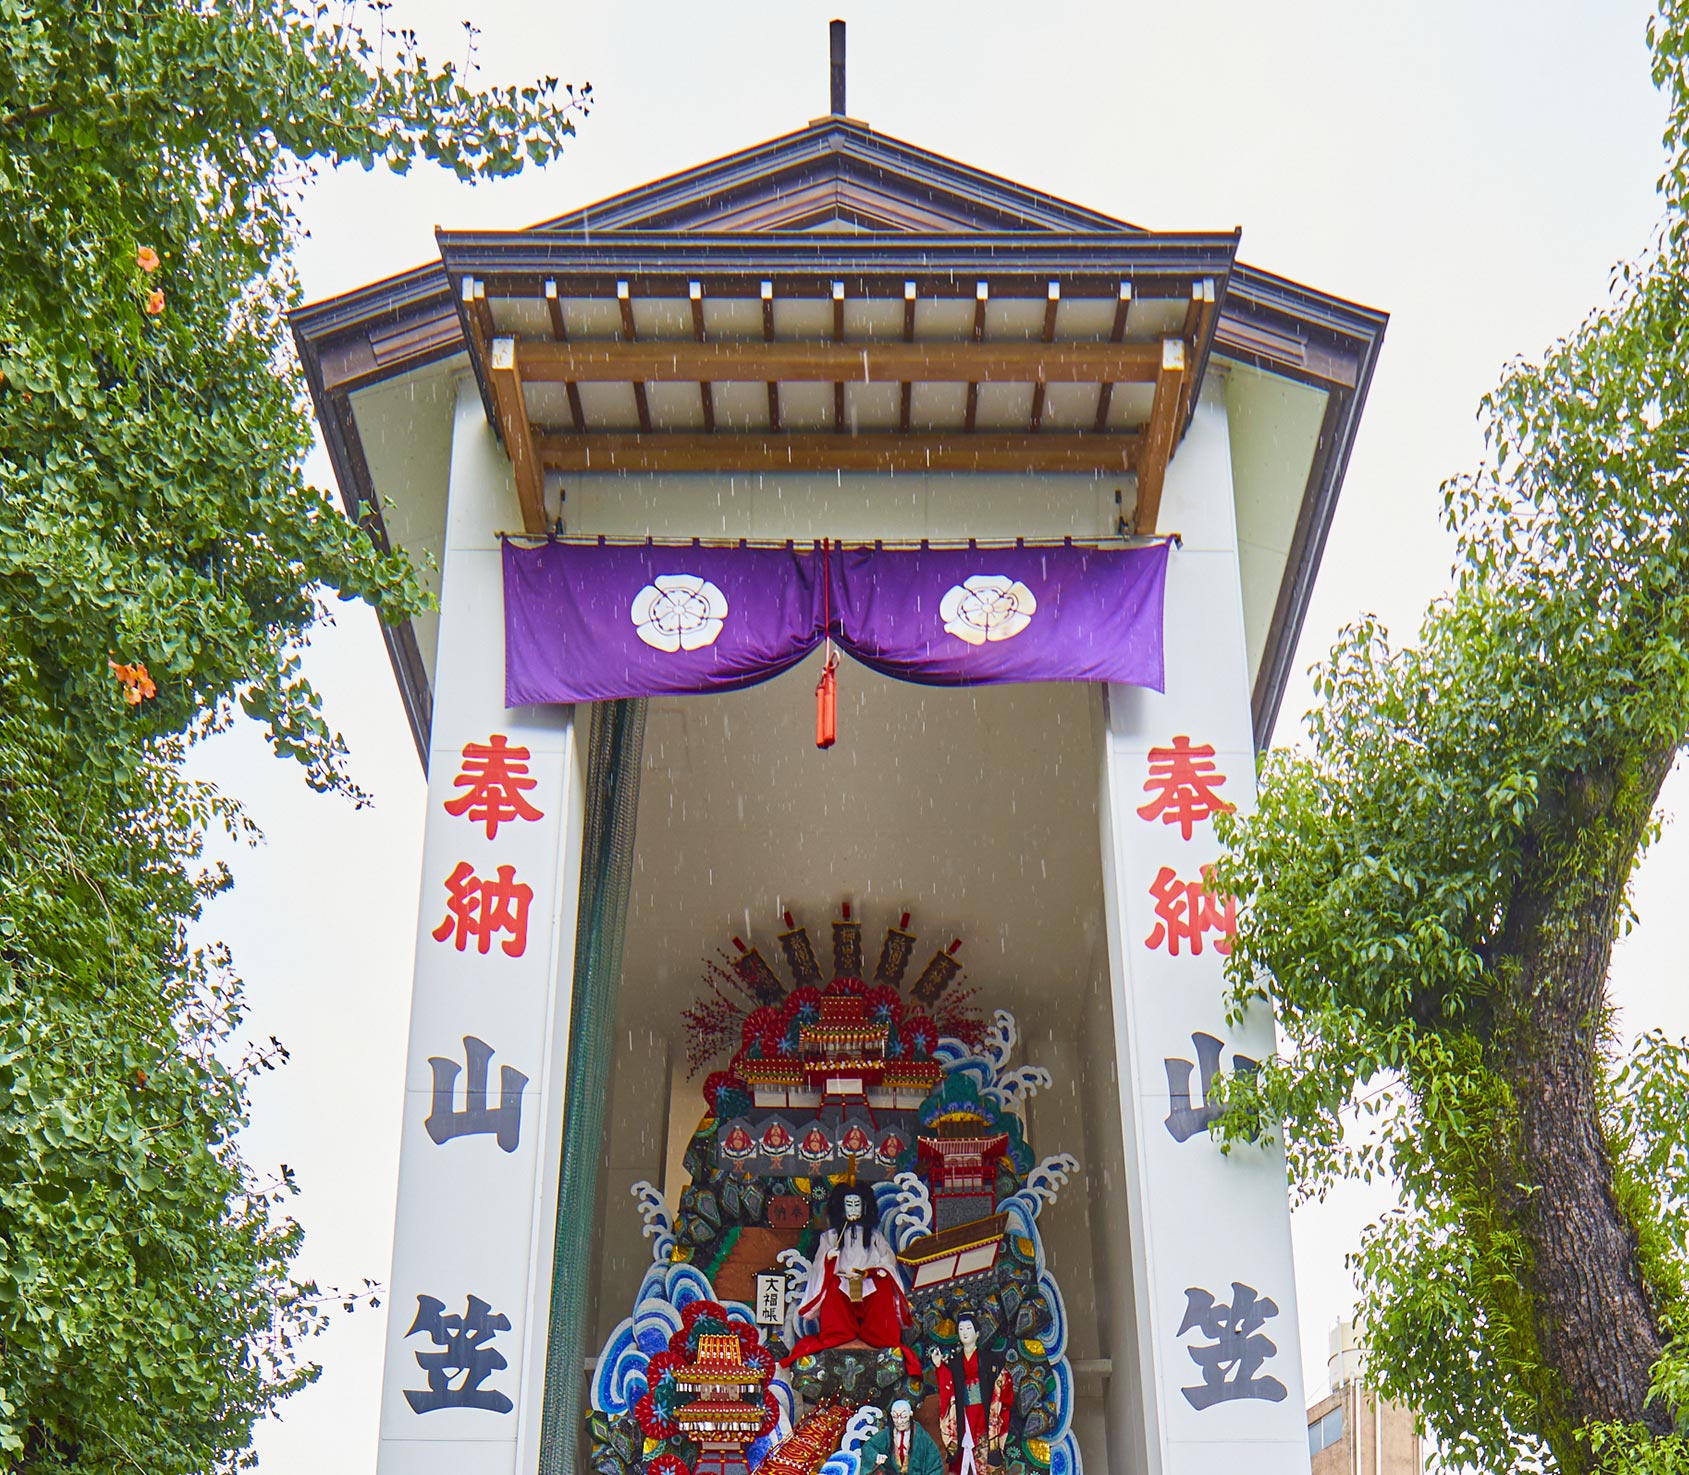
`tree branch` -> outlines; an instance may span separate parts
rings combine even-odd
[[[62,111],[63,105],[55,102],[41,104],[0,118],[0,128],[10,127],[52,115]]]

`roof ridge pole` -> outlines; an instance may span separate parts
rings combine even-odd
[[[834,18],[830,23],[830,114],[841,118],[846,116],[846,21]]]

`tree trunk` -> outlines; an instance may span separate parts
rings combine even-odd
[[[1559,1377],[1562,1394],[1550,1441],[1563,1470],[1580,1470],[1588,1454],[1569,1439],[1571,1427],[1602,1421],[1642,1422],[1659,1434],[1673,1427],[1666,1409],[1646,1405],[1651,1370],[1664,1348],[1658,1315],[1642,1275],[1634,1233],[1615,1199],[1613,1166],[1599,1120],[1600,1046],[1610,957],[1625,889],[1652,808],[1676,751],[1669,747],[1631,760],[1619,773],[1576,779],[1567,814],[1534,849],[1508,909],[1500,951],[1517,965],[1502,1005],[1496,1065],[1514,1092],[1518,1138],[1513,1218],[1531,1253],[1530,1278],[1538,1347],[1546,1365]]]

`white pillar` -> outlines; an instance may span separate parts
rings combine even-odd
[[[509,465],[497,446],[472,379],[459,385],[453,437],[415,967],[380,1429],[379,1475],[505,1475],[537,1465],[574,945],[582,803],[582,759],[570,708],[505,709],[500,531],[519,527]],[[516,791],[538,818],[447,811],[468,793],[466,756],[503,736],[506,749],[523,749],[528,787]],[[477,1116],[469,1102],[471,1058],[487,1051],[485,1112]],[[451,908],[454,875],[462,921]]]
[[[1306,1475],[1309,1465],[1283,1151],[1242,1145],[1223,1156],[1203,1124],[1202,1056],[1220,1042],[1226,1070],[1236,1055],[1262,1059],[1273,1049],[1273,1022],[1261,1006],[1238,1028],[1226,1025],[1223,972],[1226,914],[1193,889],[1220,850],[1209,818],[1167,824],[1179,808],[1143,815],[1165,789],[1154,778],[1153,752],[1185,737],[1192,748],[1211,748],[1217,798],[1248,810],[1255,793],[1250,701],[1226,414],[1218,392],[1205,396],[1167,477],[1159,525],[1184,537],[1170,559],[1165,622],[1166,693],[1114,686],[1107,692],[1102,804],[1104,877],[1126,1156],[1129,1225],[1148,1475]],[[1179,1111],[1171,1081],[1188,1083],[1188,1110]]]

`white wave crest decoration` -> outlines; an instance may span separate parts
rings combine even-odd
[[[1080,1168],[1079,1160],[1066,1153],[1047,1156],[1029,1172],[1020,1190],[1003,1204],[1004,1209],[1015,1203],[1023,1208],[1029,1221],[1036,1219],[1044,1206],[1055,1201],[1061,1188]]]
[[[914,1240],[933,1231],[933,1210],[928,1185],[916,1173],[905,1171],[897,1175],[892,1181],[893,1190],[891,1216],[894,1229],[894,1243],[897,1250],[902,1251]]]
[[[877,1430],[883,1417],[879,1408],[868,1403],[856,1411],[847,1424],[840,1444],[841,1452],[856,1453]]]
[[[1019,1113],[1024,1102],[1040,1091],[1049,1089],[1054,1079],[1046,1068],[1033,1066],[1023,1066],[1013,1070],[1000,1072],[993,1084],[982,1093],[1002,1109]]]
[[[672,1219],[665,1198],[649,1181],[641,1180],[631,1185],[630,1191],[634,1197],[643,1222],[642,1235],[653,1239],[653,1260],[660,1263],[668,1263],[677,1244]]]

